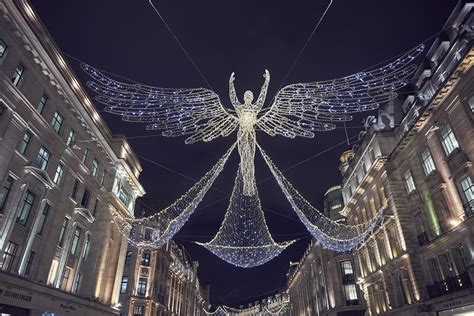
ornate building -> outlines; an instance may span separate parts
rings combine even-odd
[[[53,315],[69,313],[76,315],[102,315],[119,314],[118,306],[120,285],[127,247],[127,240],[114,224],[114,218],[120,217],[133,218],[134,200],[145,193],[138,180],[141,170],[140,163],[125,139],[113,136],[65,60],[63,56],[29,4],[25,0],[0,2],[0,315]]]
[[[341,171],[343,175],[344,205],[342,212],[351,224],[364,224],[379,211],[383,211],[383,218],[379,226],[354,252],[361,277],[358,282],[364,294],[371,315],[452,315],[456,313],[474,313],[474,295],[471,288],[474,277],[474,188],[473,184],[474,138],[474,51],[473,47],[474,23],[473,3],[460,2],[445,25],[444,30],[429,49],[426,58],[418,70],[412,83],[415,93],[409,91],[381,109],[377,118],[368,118],[368,129],[362,135],[362,142],[353,152],[345,153],[341,159]]]
[[[362,294],[356,284],[357,276],[356,267],[351,253],[338,253],[324,248],[319,241],[313,241],[299,263],[293,264],[288,275],[288,281],[286,292],[289,297],[290,306],[285,315],[364,315],[366,308]],[[343,207],[343,202],[340,185],[331,188],[326,192],[324,202],[324,214],[332,219],[345,224],[345,219],[340,213]]]
[[[122,309],[122,315],[131,315],[135,316],[156,315],[162,316],[173,315],[204,315],[209,306],[209,290],[202,287],[197,276],[198,262],[190,259],[185,249],[170,241],[163,248],[156,250],[140,250],[130,247],[126,255],[126,259],[120,288]]]

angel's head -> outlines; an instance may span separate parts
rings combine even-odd
[[[244,94],[244,103],[247,104],[251,104],[254,98],[253,93],[251,91],[247,90]]]

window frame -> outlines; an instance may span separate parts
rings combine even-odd
[[[60,134],[64,121],[64,117],[62,115],[59,111],[56,111],[53,115],[51,123],[51,126],[53,130],[56,134]]]
[[[450,156],[458,147],[459,149],[459,143],[455,134],[450,124],[445,124],[441,129],[439,134],[441,142],[444,152],[446,156]]]
[[[12,75],[11,80],[12,85],[18,88],[21,84],[23,80],[23,77],[25,72],[25,68],[21,62],[19,63],[18,63]]]
[[[405,188],[408,194],[409,194],[415,191],[416,189],[416,187],[413,176],[410,170],[408,169],[404,174],[404,178]]]
[[[42,115],[47,104],[49,98],[48,97],[46,93],[43,93],[36,107],[36,111],[41,115]]]
[[[46,223],[47,217],[51,207],[48,203],[45,203],[42,212],[40,216],[37,230],[36,234],[40,236],[42,236],[42,234],[44,227]]]
[[[62,182],[61,181],[64,171],[64,166],[63,164],[59,162],[56,169],[55,173],[53,177],[53,182],[57,185],[58,185]]]
[[[432,174],[432,173],[436,171],[436,166],[432,157],[430,150],[427,148],[421,153],[421,157],[423,169],[426,176],[428,176]]]
[[[7,204],[8,198],[15,181],[15,180],[11,175],[7,175],[7,177],[3,184],[2,188],[0,190],[0,194],[4,194],[2,195],[0,195],[0,213],[3,213],[5,205]],[[9,185],[7,188],[7,184],[9,183]],[[3,192],[7,191],[6,192],[6,193]]]
[[[27,190],[23,199],[22,200],[21,209],[16,219],[16,223],[17,223],[23,226],[26,226],[34,204],[36,197],[31,191]]]
[[[39,149],[36,159],[36,165],[39,169],[44,170],[46,170],[49,163],[49,159],[51,158],[51,154],[47,148],[43,146]]]
[[[32,134],[29,130],[26,130],[25,133],[22,138],[19,147],[19,152],[23,155],[25,155],[33,135]]]
[[[76,255],[80,241],[81,237],[82,231],[81,227],[78,225],[76,225],[74,229],[74,232],[71,241],[70,254],[74,256]]]

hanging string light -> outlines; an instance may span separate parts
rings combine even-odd
[[[124,234],[129,236],[129,242],[136,247],[143,248],[155,249],[160,247],[170,240],[181,228],[190,217],[212,185],[214,181],[221,172],[230,155],[235,148],[236,144],[234,143],[212,168],[182,196],[178,200],[168,207],[159,212],[148,217],[128,221],[118,216],[115,223]]]
[[[234,186],[227,211],[224,220],[215,237],[210,241],[206,243],[195,242],[206,248],[220,258],[238,267],[248,268],[262,265],[277,256],[288,246],[295,241],[290,241],[279,244],[274,241],[268,229],[261,206],[260,201],[256,187],[253,196],[248,196],[244,194],[245,186],[240,166],[236,176]],[[253,184],[255,187],[255,179],[253,179]]]
[[[382,215],[382,211],[379,211],[374,218],[367,223],[356,225],[346,225],[332,220],[315,208],[306,200],[300,194],[282,174],[261,147],[257,144],[258,149],[290,204],[310,233],[327,248],[335,251],[342,252],[350,250],[363,241],[373,230],[379,221]],[[363,228],[365,224],[367,228]]]

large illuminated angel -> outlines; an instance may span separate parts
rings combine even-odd
[[[328,131],[335,128],[335,122],[350,121],[352,113],[373,110],[396,96],[395,91],[406,85],[410,76],[417,68],[411,61],[423,51],[423,46],[419,46],[406,54],[379,68],[337,79],[317,82],[291,84],[278,91],[270,107],[263,108],[270,79],[270,73],[266,70],[264,76],[265,80],[258,98],[254,103],[252,91],[245,91],[242,104],[238,99],[234,85],[234,72],[229,79],[229,91],[230,99],[235,111],[226,109],[215,92],[206,88],[184,89],[160,88],[140,84],[120,82],[109,77],[89,65],[83,64],[83,68],[93,79],[87,85],[97,93],[96,99],[105,105],[105,111],[121,115],[125,121],[144,122],[149,130],[161,130],[164,137],[189,135],[185,142],[189,144],[201,141],[209,142],[220,136],[226,137],[237,130],[238,149],[241,159],[241,168],[244,181],[244,195],[250,196],[255,192],[254,183],[254,160],[256,144],[256,130],[260,130],[272,136],[279,135],[291,138],[298,136],[312,138],[315,131]]]

